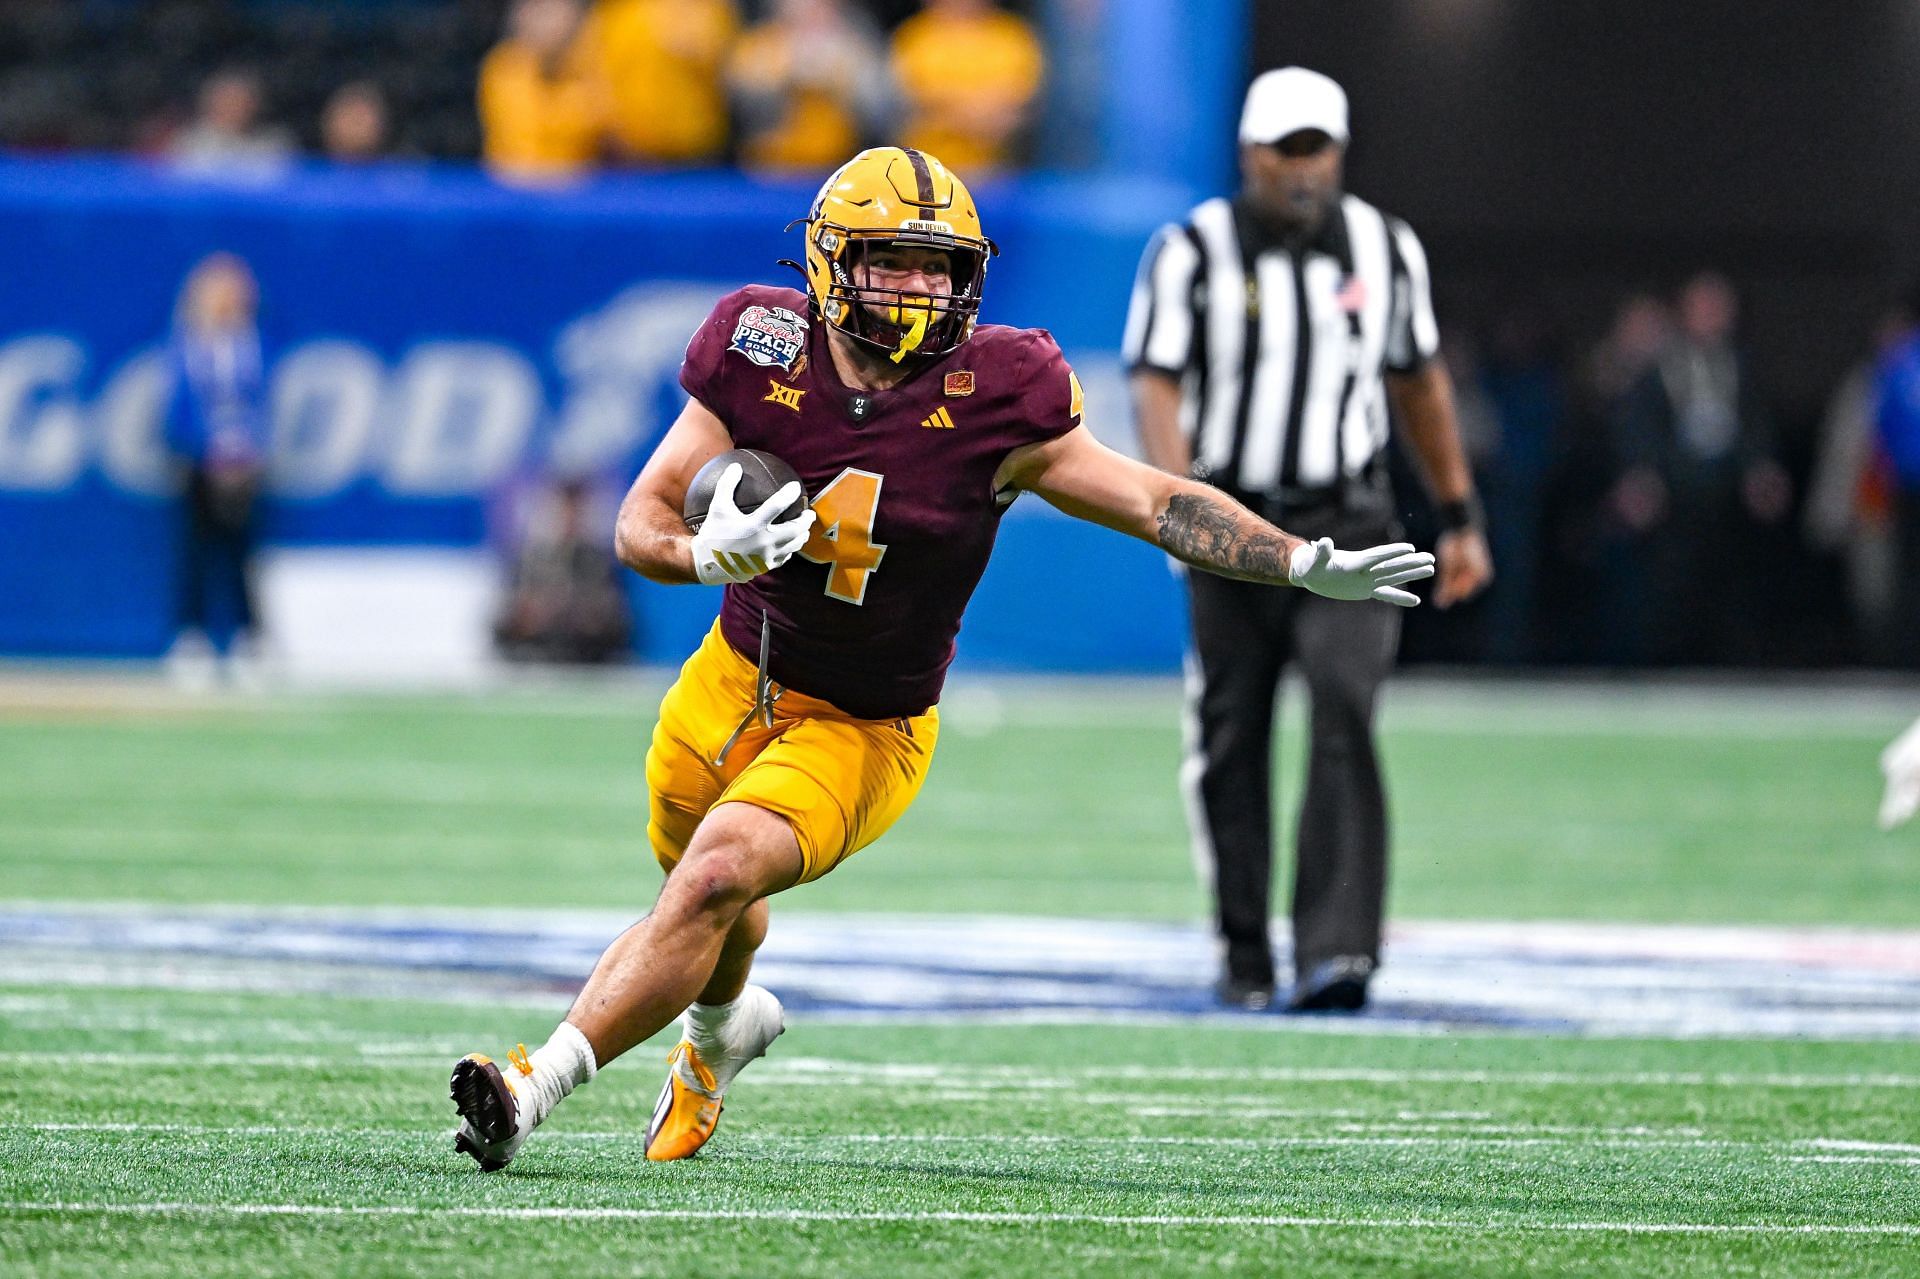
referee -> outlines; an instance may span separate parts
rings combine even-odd
[[[1138,275],[1126,326],[1125,351],[1143,447],[1150,463],[1213,483],[1264,516],[1305,537],[1331,536],[1339,546],[1392,542],[1401,536],[1385,468],[1390,403],[1441,514],[1434,602],[1442,608],[1476,594],[1491,578],[1491,561],[1455,419],[1451,379],[1440,359],[1425,254],[1409,227],[1341,189],[1349,116],[1344,90],[1324,75],[1292,66],[1257,77],[1247,95],[1239,131],[1242,183],[1238,197],[1210,199],[1154,237]],[[1216,991],[1228,1005],[1262,1010],[1274,1001],[1275,973],[1268,931],[1272,865],[1271,746],[1278,681],[1288,662],[1298,666],[1311,698],[1311,744],[1298,831],[1292,911],[1294,977],[1289,1006],[1299,1011],[1360,1009],[1379,960],[1388,840],[1384,791],[1371,727],[1376,695],[1394,660],[1401,613],[1200,574],[1189,574],[1188,753],[1182,771],[1197,861],[1214,888],[1225,968]]]

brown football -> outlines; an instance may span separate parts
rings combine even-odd
[[[742,475],[734,494],[735,505],[743,512],[752,512],[786,484],[799,481],[799,476],[787,463],[767,452],[750,449],[732,449],[715,456],[698,471],[688,487],[683,507],[683,518],[690,529],[698,531],[707,516],[719,478],[729,464],[738,463],[742,466]],[[800,496],[779,516],[782,521],[798,516],[808,506],[804,488]]]

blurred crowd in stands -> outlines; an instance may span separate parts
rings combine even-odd
[[[1741,341],[1739,293],[1726,278],[1702,272],[1667,295],[1637,293],[1624,297],[1596,341],[1565,343],[1525,305],[1509,306],[1480,328],[1444,331],[1442,344],[1457,384],[1462,428],[1484,496],[1498,577],[1488,595],[1454,615],[1410,620],[1409,657],[1566,665],[1800,665],[1851,662],[1920,668],[1920,293],[1887,304],[1819,414],[1783,422],[1772,391]]]
[[[383,159],[476,158],[512,182],[551,183],[600,168],[723,165],[815,176],[861,145],[885,139],[923,146],[969,174],[1034,160],[1039,96],[1050,72],[1036,28],[1042,9],[1014,0],[433,0],[275,5],[222,0],[6,0],[0,15],[0,147],[118,150],[162,157],[197,171],[271,170],[305,154],[344,164]],[[1586,665],[1920,663],[1920,294],[1868,321],[1873,298],[1863,296],[1858,361],[1838,379],[1822,413],[1801,402],[1784,413],[1741,339],[1740,295],[1727,279],[1703,273],[1667,293],[1619,297],[1614,314],[1548,321],[1522,298],[1472,314],[1441,307],[1465,431],[1483,491],[1499,576],[1484,598],[1447,615],[1424,609],[1408,620],[1407,654],[1415,659]],[[574,553],[581,495],[561,489],[518,589],[529,601],[568,581],[598,601],[605,567]],[[500,622],[503,645],[525,647],[542,604],[523,603]],[[610,634],[596,610],[593,627],[561,641],[603,656]],[[1052,79],[1073,77],[1074,41],[1055,39]]]
[[[969,174],[1018,160],[1044,71],[1040,42],[1026,21],[986,0],[927,0],[886,38],[867,10],[844,0],[772,0],[760,20],[744,26],[734,0],[601,0],[589,8],[579,0],[514,0],[505,39],[487,55],[478,79],[483,161],[498,174],[536,180],[569,176],[602,164],[701,165],[729,158],[754,171],[819,174],[882,136],[924,148]]]
[[[756,171],[816,174],[881,138],[923,147],[970,174],[1025,163],[1046,66],[1041,41],[1029,20],[995,0],[446,0],[437,3],[256,5],[185,0],[8,0],[0,24],[0,145],[36,148],[111,148],[168,156],[195,170],[260,170],[307,153],[347,164],[385,158],[478,158],[500,177],[523,182],[557,182],[602,168],[737,165]]]

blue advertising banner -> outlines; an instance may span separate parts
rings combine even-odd
[[[176,295],[190,267],[216,249],[245,258],[259,279],[272,463],[266,540],[282,546],[484,546],[500,494],[542,475],[592,475],[622,489],[685,398],[674,380],[687,338],[719,294],[744,282],[796,279],[775,261],[800,247],[782,228],[811,202],[812,187],[717,174],[607,177],[562,193],[518,192],[465,169],[298,170],[263,182],[212,182],[121,159],[0,159],[0,653],[134,656],[159,654],[170,640],[176,494],[159,427],[169,383],[164,351]],[[1134,263],[1155,225],[1186,207],[1186,191],[1112,179],[1032,176],[978,191],[988,228],[1004,249],[988,278],[985,319],[1051,328],[1082,375],[1097,430],[1116,443],[1128,435],[1116,350]],[[1029,499],[1016,504],[962,637],[962,657],[973,664],[1054,669],[1166,669],[1176,662],[1181,630],[1177,584],[1154,549],[1062,518]],[[714,613],[713,593],[634,581],[643,659],[677,661]]]

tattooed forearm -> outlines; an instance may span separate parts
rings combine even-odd
[[[1222,576],[1281,584],[1288,580],[1288,557],[1301,541],[1264,522],[1246,508],[1216,492],[1183,492],[1172,495],[1157,520],[1159,544],[1178,559]]]

